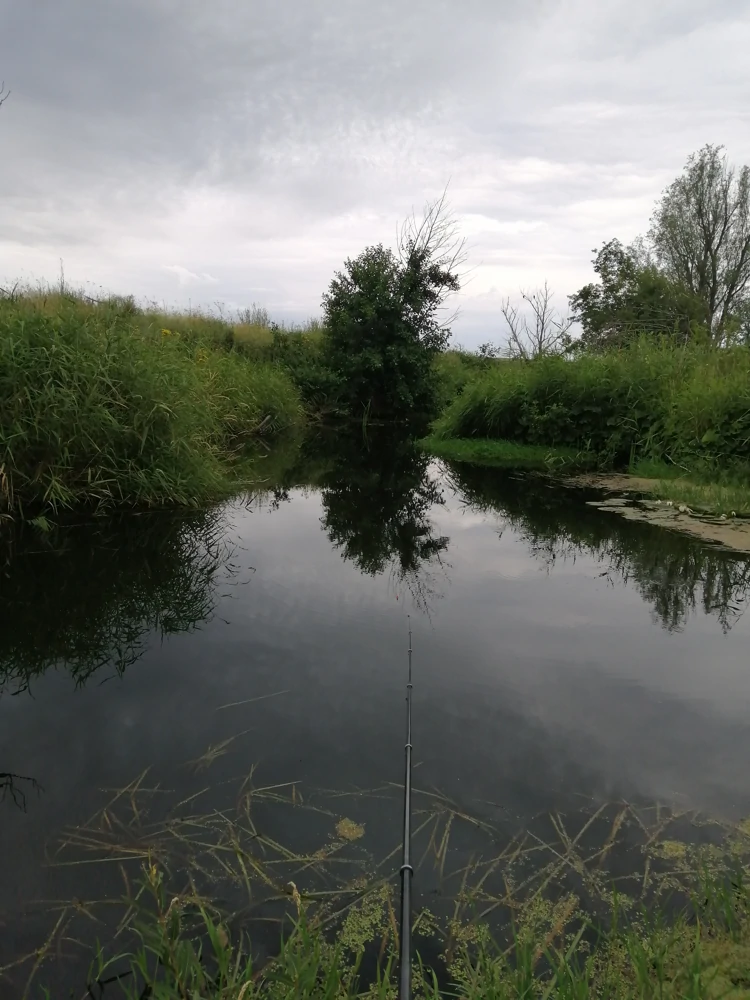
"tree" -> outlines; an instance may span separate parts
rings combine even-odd
[[[464,244],[447,209],[444,195],[427,206],[421,221],[412,216],[400,229],[398,254],[379,245],[366,248],[357,258],[346,260],[343,271],[336,274],[322,302],[325,316],[324,357],[339,382],[338,407],[349,415],[400,418],[417,413],[433,412],[437,388],[431,359],[446,346],[450,333],[448,325],[440,322],[439,313],[447,295],[460,289],[459,267],[464,258]]]
[[[507,356],[528,360],[565,353],[571,342],[570,329],[574,321],[572,317],[560,315],[551,303],[552,295],[546,282],[543,287],[532,292],[521,291],[522,298],[530,308],[532,321],[511,304],[509,297],[502,303],[501,310],[508,327]]]
[[[583,325],[580,347],[594,349],[620,346],[633,337],[644,333],[665,334],[684,341],[694,335],[700,327],[704,313],[700,300],[680,283],[664,274],[652,260],[641,240],[625,247],[616,238],[604,243],[593,259],[594,270],[600,282],[587,284],[569,298],[573,319]]]
[[[498,345],[488,341],[479,345],[476,353],[482,360],[487,361],[495,360],[501,356],[502,350]]]
[[[10,95],[11,91],[9,89],[6,93],[5,88],[4,81],[0,81],[0,107],[5,102]]]
[[[728,343],[740,343],[750,347],[750,297],[745,297],[737,308],[727,325],[725,333],[725,338]]]
[[[682,174],[665,191],[652,217],[649,235],[658,262],[668,277],[689,289],[703,304],[703,320],[714,344],[722,343],[733,316],[746,298],[750,273],[750,167],[744,166],[737,172],[728,165],[722,146],[707,145],[698,152],[690,156]]]

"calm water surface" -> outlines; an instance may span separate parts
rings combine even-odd
[[[200,514],[132,516],[115,522],[67,526],[46,537],[32,528],[7,541],[0,593],[0,857],[0,967],[39,947],[66,901],[116,898],[123,890],[116,864],[58,864],[86,858],[86,848],[58,850],[68,831],[87,822],[118,790],[145,772],[153,809],[201,791],[203,809],[228,810],[236,800],[238,782],[255,764],[255,786],[294,782],[295,797],[384,788],[382,795],[349,795],[320,821],[332,829],[337,814],[365,824],[367,848],[381,858],[398,844],[401,803],[388,784],[401,782],[408,614],[413,628],[415,784],[450,798],[459,810],[511,832],[531,825],[539,815],[615,800],[657,802],[733,820],[750,814],[750,625],[745,614],[750,571],[746,559],[587,507],[589,496],[523,473],[430,463],[407,442],[372,439],[365,447],[313,450],[285,469],[268,472],[278,487]],[[64,960],[45,963],[47,982],[80,990],[86,970],[71,942],[53,947]],[[278,838],[307,835],[309,816],[289,811],[273,825]],[[26,963],[0,979],[0,996],[20,997],[31,967]],[[102,933],[85,917],[75,935]],[[437,892],[433,877],[425,874],[419,892]],[[456,839],[457,857],[471,845]]]

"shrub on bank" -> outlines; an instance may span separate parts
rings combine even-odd
[[[496,366],[468,384],[435,424],[435,433],[442,438],[493,438],[593,451],[606,465],[623,465],[637,458],[693,462],[706,466],[745,466],[748,462],[750,435],[750,350],[740,347],[722,351],[695,346],[681,347],[640,341],[625,349],[567,359],[555,357]]]
[[[0,298],[0,509],[12,512],[25,507],[130,504],[152,505],[197,504],[226,491],[231,483],[231,461],[246,438],[283,432],[300,421],[302,412],[298,394],[285,372],[220,349],[219,330],[204,317],[161,317],[140,311],[129,298],[90,303],[80,296],[40,294]]]

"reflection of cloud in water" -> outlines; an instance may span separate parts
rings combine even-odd
[[[459,507],[476,515],[497,514],[500,532],[509,527],[548,572],[563,564],[568,572],[583,559],[582,574],[597,572],[610,581],[634,584],[661,624],[670,631],[682,630],[690,616],[699,610],[716,618],[725,632],[732,628],[743,614],[750,591],[750,559],[650,525],[604,517],[589,508],[562,486],[552,490],[536,477],[460,463],[446,463],[441,479]]]
[[[718,609],[701,603],[708,565],[696,543],[641,526],[607,520],[569,495],[538,488],[531,479],[508,483],[499,471],[463,474],[461,491],[444,505],[418,502],[425,471],[406,453],[360,459],[347,482],[346,463],[322,462],[314,491],[295,490],[273,510],[232,504],[221,516],[234,554],[211,572],[199,557],[178,567],[168,554],[180,551],[161,528],[149,537],[146,518],[136,519],[137,537],[126,531],[96,554],[79,544],[66,568],[62,560],[37,595],[51,621],[68,623],[61,646],[51,628],[31,637],[27,646],[0,635],[0,649],[29,652],[30,664],[50,663],[56,649],[78,650],[80,663],[112,633],[95,629],[93,644],[75,604],[90,602],[98,617],[143,638],[143,655],[126,670],[121,682],[98,685],[98,673],[77,690],[60,670],[33,676],[33,696],[0,699],[1,764],[5,770],[36,776],[46,791],[28,799],[28,816],[9,809],[0,830],[0,852],[13,859],[0,886],[0,909],[11,913],[19,900],[65,895],[41,861],[52,831],[84,820],[101,806],[98,789],[117,787],[147,767],[178,799],[194,792],[196,777],[182,765],[240,732],[246,733],[211,763],[207,808],[224,808],[230,783],[260,760],[264,784],[299,779],[301,787],[360,788],[401,780],[406,613],[414,607],[389,574],[435,572],[441,600],[432,602],[430,619],[414,613],[416,782],[424,791],[439,788],[465,810],[516,828],[551,810],[573,811],[585,799],[664,797],[735,815],[750,804],[749,684],[743,619],[724,634]],[[347,807],[346,815],[364,825],[381,857],[392,848],[401,818],[397,799],[362,818]],[[676,629],[644,583],[684,595]],[[199,629],[158,641],[162,621],[190,624],[189,608],[209,612]],[[31,595],[36,554],[29,549],[14,568],[24,601]],[[423,540],[448,541],[433,560],[421,558]],[[682,581],[678,569],[686,559],[698,560],[700,574]],[[217,711],[220,706],[281,691],[285,695]],[[113,552],[119,553],[120,589],[112,584]],[[549,540],[567,544],[547,559]],[[682,586],[697,593],[695,614]],[[473,506],[461,508],[460,499],[468,490]]]

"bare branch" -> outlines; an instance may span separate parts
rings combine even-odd
[[[427,202],[419,219],[413,212],[401,226],[398,237],[398,255],[405,280],[403,287],[405,299],[410,302],[410,308],[417,323],[425,332],[424,340],[439,350],[445,346],[450,335],[450,325],[455,319],[457,311],[439,321],[436,316],[445,306],[446,298],[460,290],[464,274],[461,270],[467,259],[466,241],[460,235],[458,222],[447,204],[447,185],[441,195],[432,202]]]
[[[459,225],[447,202],[447,184],[441,195],[433,201],[426,203],[420,220],[413,211],[401,226],[398,241],[399,257],[405,266],[416,256],[425,263],[433,266],[444,272],[453,274],[460,281],[463,275],[458,270],[467,260],[466,240],[460,236]]]
[[[12,92],[9,89],[6,93],[5,88],[4,81],[0,81],[0,107],[5,102]]]
[[[530,360],[526,337],[528,325],[524,317],[520,316],[517,308],[511,304],[510,299],[506,298],[501,305],[501,311],[508,327],[508,335],[507,352],[508,356]]]
[[[552,304],[553,294],[545,281],[543,288],[528,292],[521,290],[521,295],[529,310],[531,320],[506,298],[501,305],[501,311],[508,328],[507,346],[506,350],[507,356],[529,361],[537,358],[564,353],[571,341],[570,330],[574,321],[572,316],[559,314]]]

